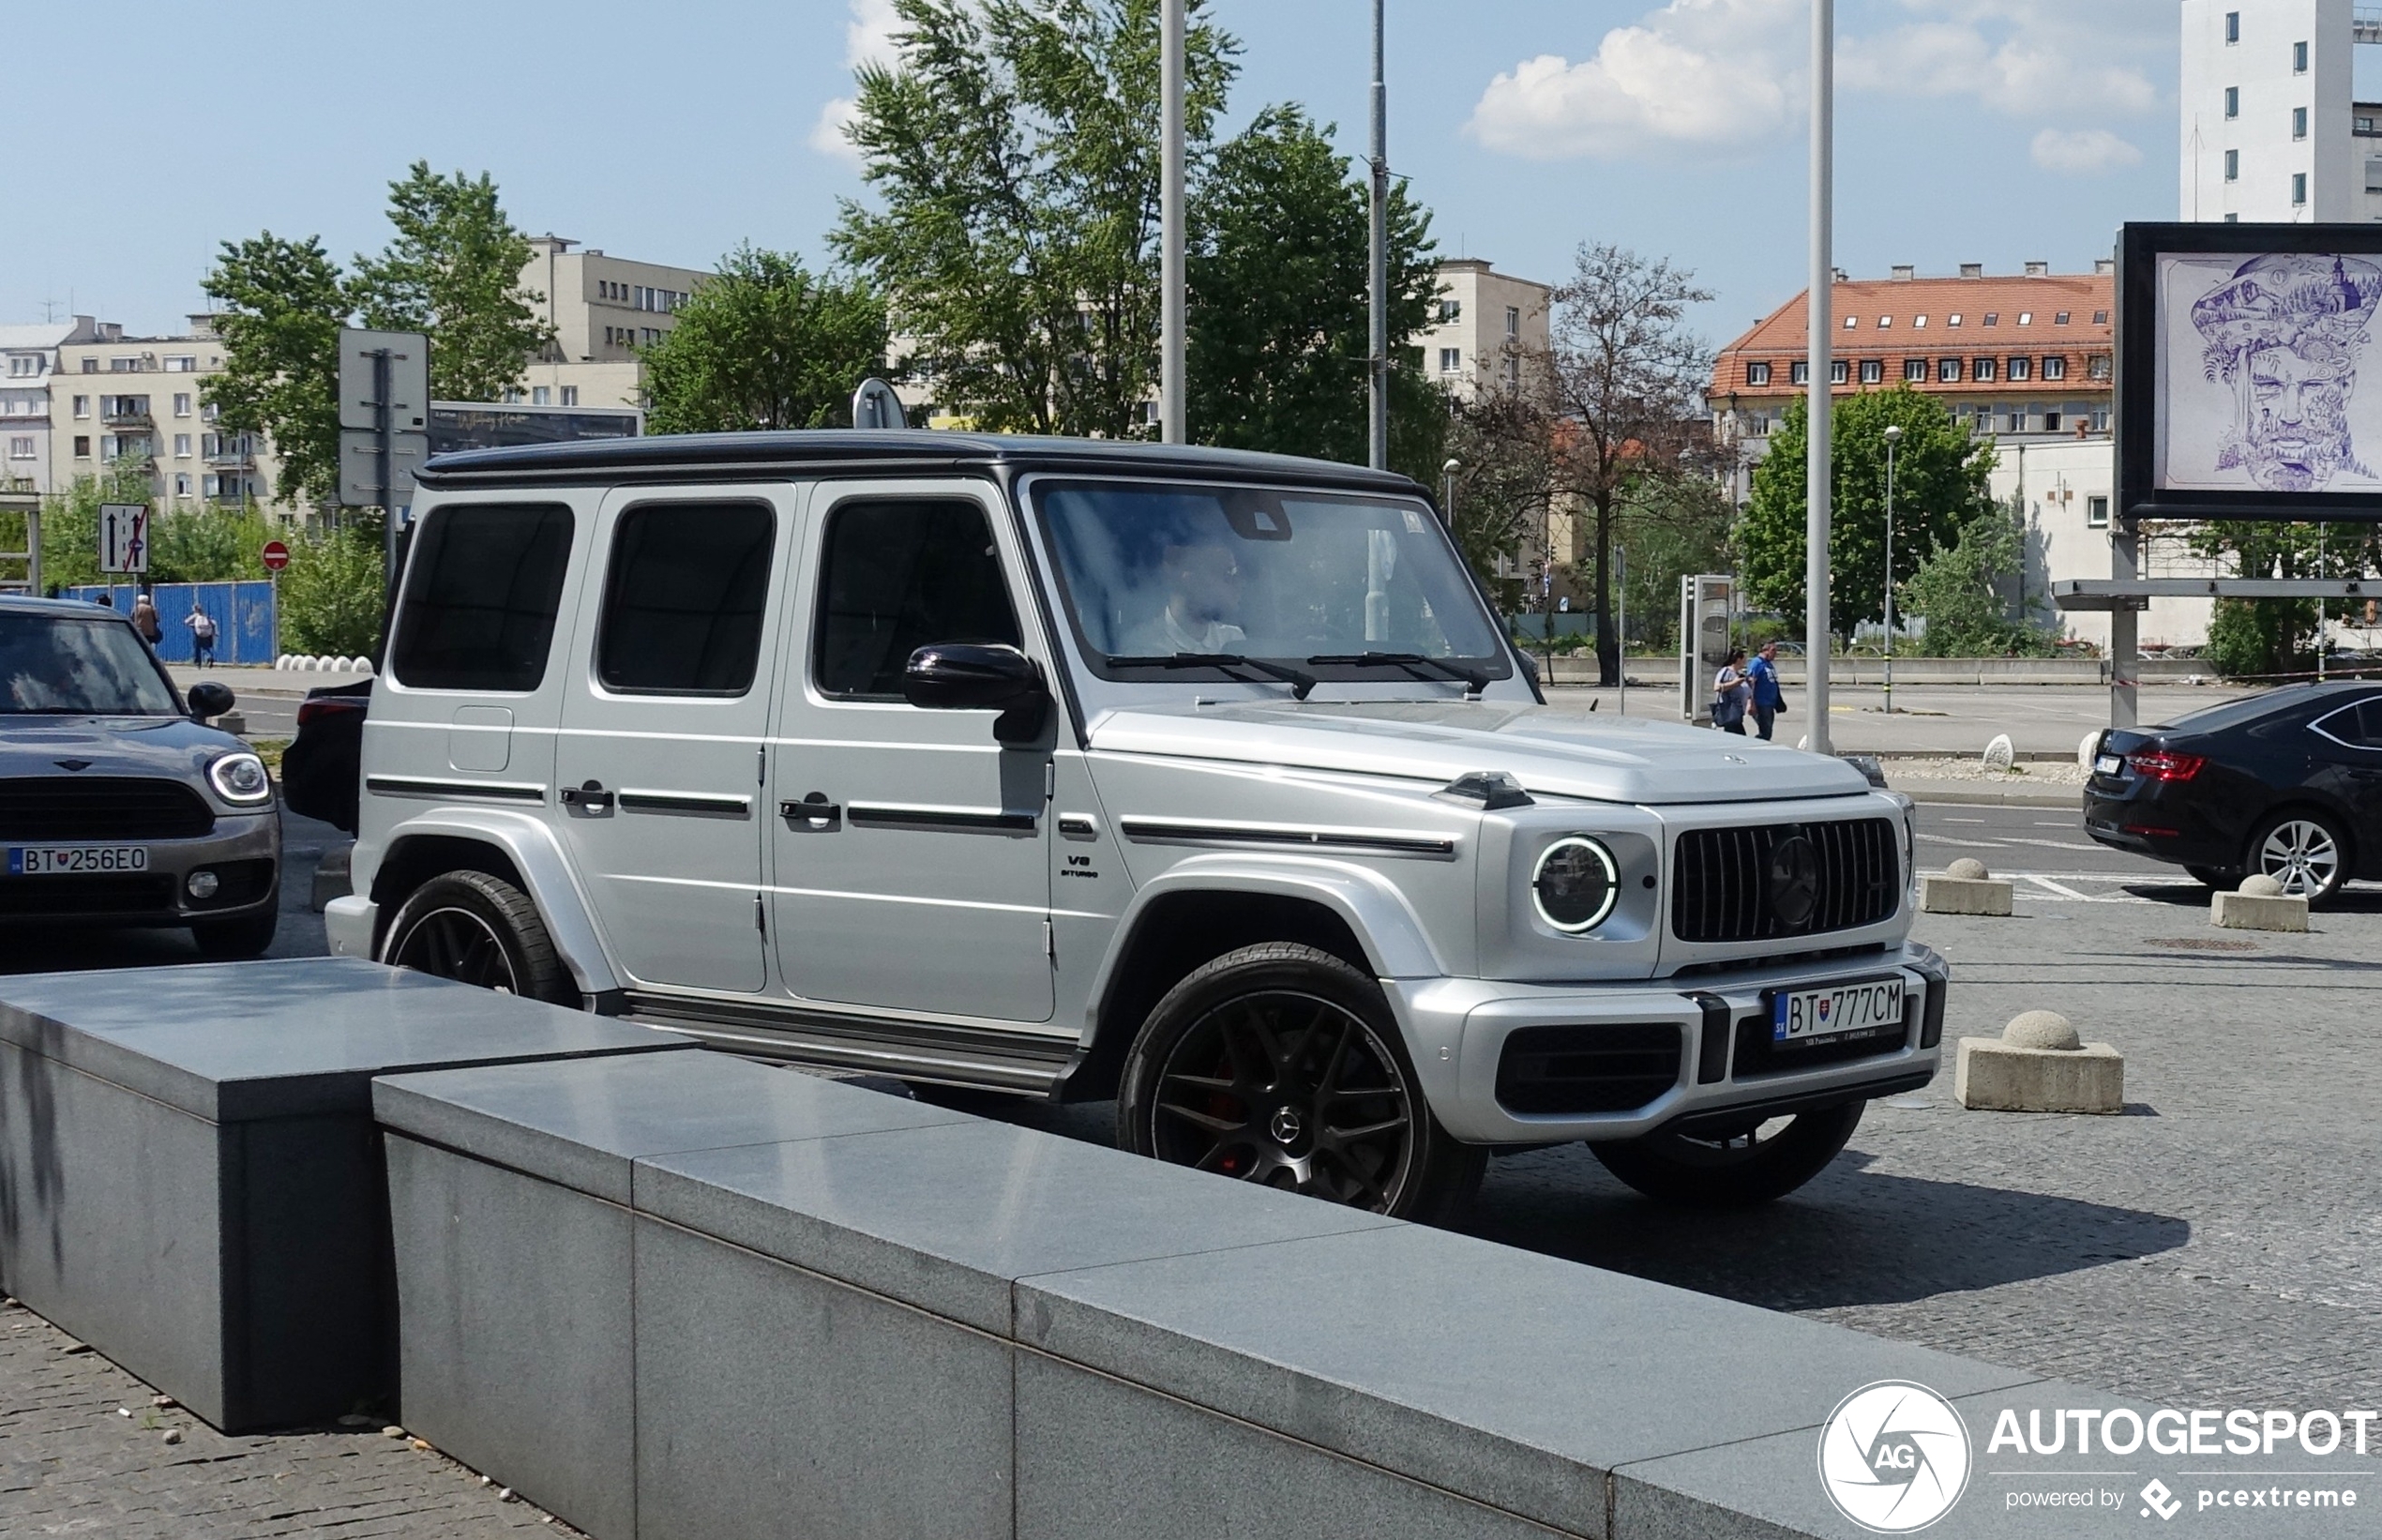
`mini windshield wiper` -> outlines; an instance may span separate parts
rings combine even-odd
[[[1479,694],[1491,680],[1485,672],[1462,667],[1445,660],[1415,653],[1373,651],[1348,655],[1317,655],[1304,659],[1309,666],[1393,666],[1404,668],[1421,677],[1432,677],[1463,683],[1470,693]]]
[[[1317,685],[1315,678],[1300,670],[1257,657],[1216,652],[1180,652],[1168,655],[1110,657],[1107,660],[1110,666],[1175,669],[1205,667],[1249,669],[1292,686],[1293,698],[1304,701]]]

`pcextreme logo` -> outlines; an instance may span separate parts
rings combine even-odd
[[[1931,1389],[1912,1382],[1887,1381],[1865,1385],[1841,1401],[1823,1426],[1818,1449],[1819,1476],[1832,1502],[1852,1522],[1875,1532],[1895,1534],[1923,1530],[1952,1509],[1965,1490],[1970,1472],[1971,1450],[1966,1427],[1955,1408]]]

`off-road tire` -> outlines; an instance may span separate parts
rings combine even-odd
[[[1758,1138],[1759,1129],[1732,1140],[1696,1139],[1662,1132],[1627,1141],[1592,1143],[1590,1149],[1613,1175],[1648,1197],[1681,1205],[1707,1208],[1742,1208],[1768,1202],[1792,1192],[1815,1177],[1842,1151],[1860,1121],[1866,1103],[1858,1100],[1797,1115],[1767,1138]]]
[[[1375,979],[1337,957],[1305,944],[1269,943],[1243,947],[1209,961],[1179,981],[1151,1011],[1127,1052],[1117,1106],[1119,1145],[1136,1153],[1421,1222],[1443,1222],[1460,1213],[1476,1188],[1487,1157],[1485,1148],[1459,1144],[1433,1117],[1393,1014]]]
[[[514,885],[489,873],[457,869],[428,880],[405,898],[387,925],[381,946],[380,961],[554,1004],[577,1006],[581,997],[532,899]]]

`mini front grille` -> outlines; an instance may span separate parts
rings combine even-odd
[[[66,919],[87,915],[172,913],[174,908],[174,878],[162,874],[81,874],[0,879],[0,916]]]
[[[1769,941],[1857,928],[1884,920],[1898,908],[1902,876],[1893,823],[1886,818],[1690,830],[1680,835],[1674,852],[1672,929],[1680,940],[1696,944]]]
[[[1634,1110],[1650,1104],[1679,1081],[1681,1063],[1681,1028],[1673,1022],[1530,1026],[1515,1030],[1504,1040],[1497,1078],[1497,1099],[1507,1110],[1520,1114],[1567,1115]]]
[[[102,841],[188,838],[205,836],[214,829],[214,814],[195,791],[179,781],[152,778],[57,778],[0,779],[0,841]]]

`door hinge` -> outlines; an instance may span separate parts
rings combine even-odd
[[[1046,952],[1046,956],[1055,961],[1055,932],[1053,923],[1047,918],[1043,923]]]
[[[764,896],[757,892],[754,900],[756,927],[758,932],[765,937],[766,933]]]

